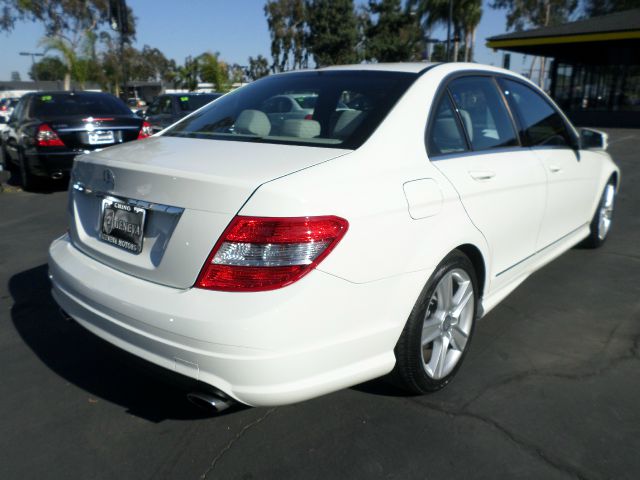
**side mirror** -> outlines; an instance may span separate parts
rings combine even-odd
[[[604,132],[599,131],[585,128],[580,130],[580,142],[581,148],[585,149],[602,150],[607,150],[608,146],[608,135]]]

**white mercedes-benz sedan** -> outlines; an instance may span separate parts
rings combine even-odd
[[[442,388],[452,379],[468,352],[476,323],[534,271],[580,242],[593,248],[603,244],[609,231],[620,172],[606,151],[607,135],[593,130],[577,131],[550,98],[527,79],[505,70],[473,64],[430,64],[417,63],[343,66],[269,76],[224,96],[151,138],[77,157],[74,165],[69,193],[69,231],[50,246],[49,268],[54,298],[65,312],[88,330],[126,351],[197,382],[191,399],[223,408],[234,401],[256,406],[280,405],[304,400],[391,373],[409,392],[424,393]],[[270,100],[279,97],[316,99],[304,118],[287,118],[286,106]]]

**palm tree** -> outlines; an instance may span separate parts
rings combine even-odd
[[[61,55],[66,68],[64,79],[64,90],[70,90],[71,77],[72,73],[76,70],[78,62],[78,58],[74,49],[68,41],[60,37],[45,37],[40,42],[40,46],[44,47],[45,51],[45,54],[51,50],[58,51]]]
[[[477,27],[480,22],[483,13],[481,0],[463,0],[464,7],[462,11],[461,23],[465,36],[464,62],[473,61],[473,53],[475,42],[475,36]]]

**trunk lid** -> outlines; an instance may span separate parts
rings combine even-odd
[[[193,285],[208,255],[224,229],[246,201],[260,185],[274,179],[345,154],[349,150],[228,141],[221,141],[167,137],[156,137],[113,147],[77,157],[72,176],[72,186],[70,190],[71,238],[77,248],[99,261],[125,273],[161,284],[178,288],[188,288]],[[145,210],[141,252],[136,254],[108,243],[100,238],[103,231],[102,209],[106,198]]]
[[[50,119],[42,118],[43,122],[49,124],[68,148],[80,150],[93,150],[137,139],[142,125],[142,119],[137,117],[122,115],[104,115],[97,117],[83,116],[54,117]]]

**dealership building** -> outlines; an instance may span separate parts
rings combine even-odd
[[[495,36],[487,39],[487,47],[524,54],[552,58],[548,91],[555,100],[568,114],[576,124],[585,125],[619,127],[640,127],[640,9],[634,9],[565,24]]]

